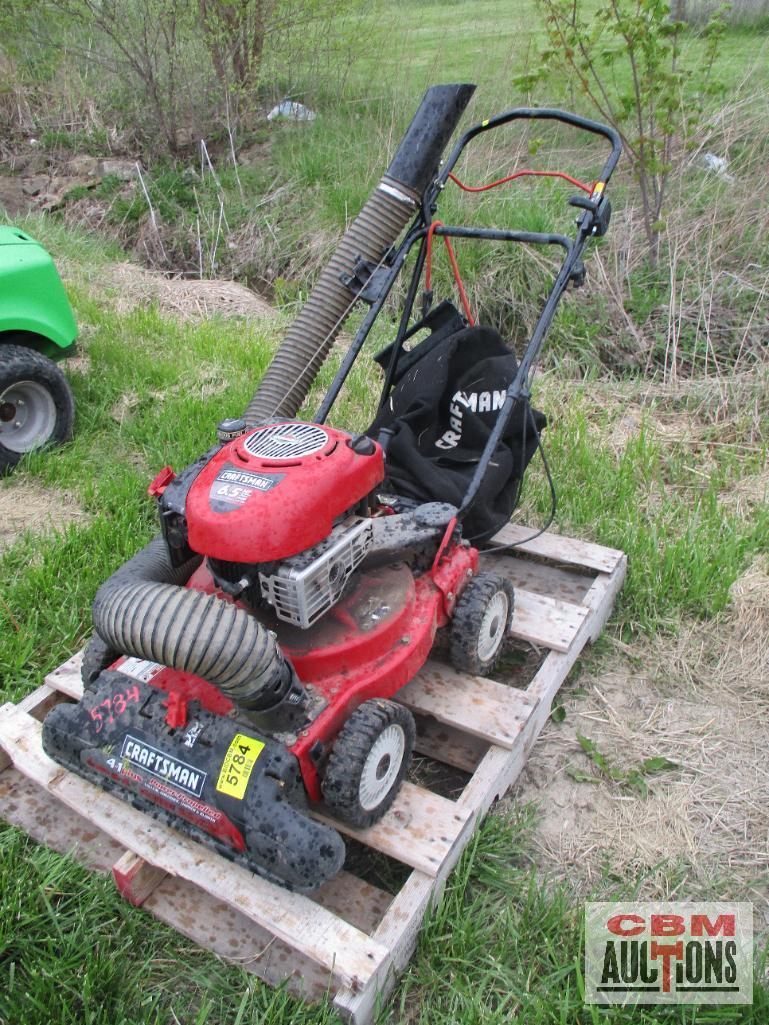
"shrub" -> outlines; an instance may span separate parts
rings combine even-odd
[[[706,99],[721,90],[712,72],[725,25],[721,15],[711,16],[702,32],[704,52],[696,49],[686,53],[682,47],[684,23],[672,17],[669,0],[610,0],[597,17],[594,8],[576,0],[537,0],[544,15],[549,46],[541,52],[539,70],[519,77],[516,83],[527,88],[558,73],[564,74],[575,88],[585,96],[600,117],[618,131],[640,190],[644,231],[653,268],[658,264],[661,233],[664,229],[664,205],[672,171],[697,130]]]

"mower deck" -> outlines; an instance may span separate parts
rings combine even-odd
[[[548,533],[507,553],[484,555],[481,564],[512,579],[517,592],[512,635],[542,657],[539,667],[501,671],[508,683],[462,675],[433,659],[396,697],[416,715],[418,731],[416,750],[424,758],[416,778],[430,780],[437,763],[450,771],[465,784],[456,800],[429,789],[430,783],[405,783],[392,808],[374,827],[358,831],[334,821],[333,825],[365,846],[412,869],[395,895],[345,870],[309,897],[289,892],[258,877],[60,767],[41,750],[41,721],[53,705],[82,696],[78,654],[46,678],[45,684],[18,704],[0,707],[0,816],[56,850],[68,852],[92,870],[112,872],[121,893],[203,947],[234,961],[274,986],[287,978],[291,989],[312,1000],[331,990],[338,1013],[358,1025],[371,1021],[378,995],[385,997],[410,959],[427,906],[438,896],[450,872],[490,805],[512,785],[525,765],[528,752],[547,721],[553,699],[586,644],[598,638],[624,580],[627,559],[622,552]],[[501,545],[527,536],[529,528],[509,526],[494,538]]]

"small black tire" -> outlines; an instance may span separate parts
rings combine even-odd
[[[354,827],[367,828],[380,818],[393,803],[409,767],[416,731],[413,717],[408,709],[391,701],[375,699],[365,702],[354,711],[340,732],[330,756],[322,781],[322,791],[326,807],[333,816]]]
[[[514,607],[514,591],[511,582],[498,574],[481,573],[469,582],[458,599],[450,625],[449,638],[451,664],[458,671],[477,676],[486,676],[494,670],[502,653],[512,622]]]
[[[33,349],[20,345],[0,343],[0,475],[10,473],[25,453],[47,445],[63,444],[71,439],[74,419],[74,401],[70,387],[63,373],[52,360]]]
[[[82,682],[85,690],[92,690],[100,674],[117,660],[119,653],[114,652],[98,634],[94,633],[88,642],[84,651],[81,673]]]

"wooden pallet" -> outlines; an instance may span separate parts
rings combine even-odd
[[[44,844],[73,856],[92,869],[112,872],[122,894],[200,945],[236,963],[273,985],[287,979],[291,989],[313,1000],[331,991],[340,1016],[359,1025],[370,1022],[377,1002],[385,998],[412,955],[423,918],[489,806],[515,782],[549,714],[552,701],[586,643],[599,637],[624,578],[627,560],[622,552],[548,533],[513,550],[481,556],[485,565],[508,576],[517,588],[513,635],[523,646],[541,652],[541,664],[526,687],[461,675],[434,660],[397,696],[417,715],[419,753],[470,775],[455,800],[407,781],[392,808],[375,827],[362,831],[338,826],[360,843],[412,869],[395,895],[346,870],[310,897],[291,893],[260,879],[51,762],[41,748],[41,721],[56,702],[80,698],[79,655],[46,677],[45,684],[19,703],[0,706],[0,815]],[[508,526],[494,540],[500,546],[529,536],[528,528]]]

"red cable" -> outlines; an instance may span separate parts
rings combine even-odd
[[[594,188],[563,172],[557,171],[540,171],[523,169],[496,181],[480,186],[468,186],[450,171],[447,176],[464,191],[472,193],[484,192],[523,176],[546,177],[555,177],[565,180],[587,193],[592,195]],[[469,301],[462,281],[454,251],[448,236],[443,236],[456,283],[469,325],[474,326],[475,320],[471,312]],[[429,292],[431,288],[432,248],[434,230],[440,226],[444,226],[442,221],[432,221],[428,230],[426,243],[425,290]]]
[[[565,180],[589,194],[592,194],[593,188],[563,172],[557,171],[520,170],[510,175],[485,185],[477,186],[469,186],[456,177],[453,173],[449,172],[448,177],[453,181],[464,191],[472,193],[478,193],[486,191],[520,177],[528,176],[556,177]]]
[[[448,236],[443,236],[454,276],[469,326],[475,326],[475,320],[472,314],[468,298],[462,281],[454,251]],[[437,227],[444,226],[442,221],[432,221],[428,230],[426,244],[425,283],[425,290],[429,292],[431,288],[432,246],[434,232]]]

